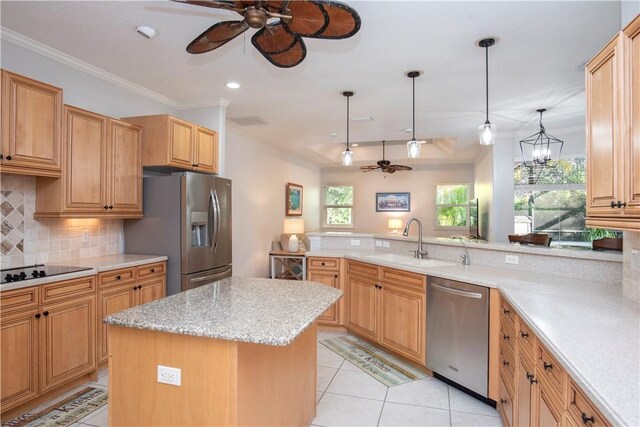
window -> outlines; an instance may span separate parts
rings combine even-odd
[[[353,186],[326,186],[324,189],[324,199],[325,221],[325,226],[345,227],[349,227],[353,225],[352,211],[353,209]]]
[[[448,185],[436,185],[436,228],[468,228],[469,224],[469,211],[468,207],[469,193],[469,184],[452,184]]]

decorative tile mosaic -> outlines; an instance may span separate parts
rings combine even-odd
[[[83,258],[112,255],[123,253],[124,247],[122,220],[84,219],[47,219],[37,220],[33,218],[35,207],[35,177],[3,174],[0,177],[0,232],[1,268],[7,268],[44,263],[71,262]]]

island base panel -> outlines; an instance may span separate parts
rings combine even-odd
[[[109,425],[126,426],[153,425],[158,426],[192,425],[251,426],[309,425],[315,416],[316,362],[317,352],[315,323],[306,330],[289,346],[272,346],[110,326],[109,387],[110,394]],[[181,387],[157,383],[157,364],[181,369]]]

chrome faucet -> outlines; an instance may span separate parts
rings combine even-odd
[[[451,239],[456,239],[460,241],[464,247],[465,251],[465,254],[460,257],[463,265],[470,265],[470,257],[467,245],[465,243],[462,236],[458,235],[453,235],[455,236],[451,236]]]
[[[422,234],[423,230],[421,222],[416,218],[412,218],[408,220],[408,221],[403,232],[403,236],[408,236],[410,226],[413,221],[417,222],[419,228],[418,233],[419,233],[418,238],[419,239],[418,244],[418,249],[414,251],[415,258],[420,259],[428,259],[428,252],[423,250],[423,238]]]

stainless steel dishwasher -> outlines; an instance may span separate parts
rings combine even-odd
[[[427,367],[442,377],[456,383],[486,399],[488,394],[488,345],[489,289],[485,287],[433,277],[429,277],[427,291]]]

